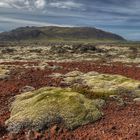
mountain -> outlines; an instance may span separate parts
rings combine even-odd
[[[45,41],[54,40],[64,40],[68,41],[79,40],[116,40],[120,41],[124,40],[124,38],[116,34],[115,34],[98,29],[94,28],[84,27],[62,27],[49,26],[45,27],[23,27],[12,30],[12,31],[0,33],[0,41],[14,41],[31,40],[47,40]]]

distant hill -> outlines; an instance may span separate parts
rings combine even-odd
[[[80,40],[87,40],[85,39],[92,40],[120,40],[120,41],[124,40],[124,38],[116,34],[111,33],[109,32],[103,31],[99,29],[86,27],[59,27],[50,26],[46,27],[23,27],[12,30],[12,31],[0,33],[0,41],[14,41],[31,40],[47,40],[45,41],[54,40],[63,40],[67,41]]]

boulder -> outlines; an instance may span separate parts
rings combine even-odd
[[[23,87],[18,91],[23,92],[27,92],[35,90],[35,88],[31,86],[25,86]]]
[[[135,102],[139,102],[140,104],[140,98],[134,98],[133,101]]]

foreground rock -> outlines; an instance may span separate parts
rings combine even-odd
[[[134,100],[135,102],[139,102],[140,104],[140,98],[135,98]]]
[[[16,98],[12,105],[11,110],[11,115],[10,119],[6,121],[6,125],[8,126],[8,130],[14,132],[18,132],[22,129],[37,130],[42,130],[47,128],[52,124],[57,124],[62,123],[65,127],[69,129],[73,129],[79,126],[87,124],[95,121],[101,118],[102,114],[98,109],[97,103],[98,102],[94,103],[94,100],[91,100],[86,98],[82,95],[77,92],[70,91],[72,90],[68,88],[65,88],[67,89],[46,87],[35,91],[29,92],[16,96]]]
[[[27,86],[29,85],[23,87],[18,91],[21,92],[27,92],[35,90],[35,88],[31,86]]]

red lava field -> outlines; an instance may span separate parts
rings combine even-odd
[[[137,65],[128,66],[120,63],[107,64],[91,62],[61,62],[57,63],[53,62],[48,62],[48,64],[52,66],[55,65],[61,66],[64,68],[55,70],[47,69],[44,70],[31,68],[27,69],[21,67],[11,71],[9,78],[4,80],[0,80],[0,140],[27,140],[26,132],[21,132],[20,134],[16,134],[10,135],[6,130],[4,123],[6,119],[8,119],[10,114],[9,109],[10,104],[13,99],[15,95],[19,94],[20,89],[26,85],[35,87],[37,89],[44,86],[57,86],[66,87],[61,82],[62,78],[52,79],[49,75],[53,73],[60,73],[64,74],[74,70],[78,70],[83,72],[96,71],[101,73],[118,74],[123,75],[140,81],[140,67],[137,67]],[[52,126],[51,130],[42,133],[32,132],[33,140],[140,140],[140,104],[132,102],[131,99],[125,99],[130,102],[124,106],[118,106],[115,101],[109,99],[103,109],[104,114],[103,118],[95,123],[83,126],[71,131],[66,130],[62,128],[57,128],[57,126]],[[16,62],[6,63],[0,63],[0,64],[9,65],[14,65],[21,66],[27,63],[29,65],[37,65],[39,62]]]

